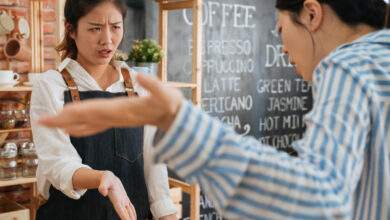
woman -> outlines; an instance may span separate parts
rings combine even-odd
[[[152,78],[139,75],[138,80],[143,87],[150,91],[150,96],[130,99],[122,98],[110,101],[96,100],[67,107],[56,117],[42,119],[41,123],[51,127],[61,127],[71,134],[84,135],[100,131],[112,126],[154,124],[166,133],[160,132],[162,139],[156,138],[155,161],[165,162],[184,178],[196,180],[226,219],[390,219],[390,158],[390,29],[384,29],[386,4],[381,0],[277,0],[278,18],[277,26],[283,42],[285,51],[298,72],[304,79],[312,81],[314,102],[313,110],[305,117],[307,129],[302,139],[292,143],[299,156],[293,157],[262,144],[252,138],[242,137],[184,101],[178,91],[163,86]],[[111,112],[120,110],[127,120],[120,121]],[[93,120],[98,116],[105,119],[99,121]],[[103,107],[109,104],[111,109]],[[88,111],[95,112],[88,115]],[[143,106],[142,116],[140,110]]]
[[[51,219],[82,220],[89,219],[93,220],[100,219],[152,219],[150,208],[155,218],[166,219],[175,219],[175,207],[169,197],[168,180],[166,168],[162,165],[151,166],[145,163],[145,174],[144,169],[143,147],[144,131],[143,127],[131,128],[114,128],[96,135],[82,138],[76,138],[65,134],[57,129],[48,129],[33,123],[33,137],[37,147],[39,162],[37,174],[39,191],[48,201],[37,210],[37,220]],[[127,11],[120,0],[67,0],[65,6],[65,23],[66,33],[64,41],[58,48],[63,60],[57,70],[51,70],[42,74],[35,79],[31,104],[31,115],[33,119],[60,111],[64,104],[86,99],[103,98],[112,98],[122,96],[134,96],[145,94],[134,80],[135,76],[125,63],[112,61],[114,54],[123,37],[123,20]]]

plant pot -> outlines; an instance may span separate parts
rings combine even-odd
[[[158,63],[133,63],[131,66],[133,70],[140,73],[149,74],[155,76],[157,76]]]

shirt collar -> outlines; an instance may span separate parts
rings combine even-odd
[[[63,71],[66,68],[74,79],[77,85],[78,84],[84,85],[87,87],[91,89],[97,90],[101,90],[100,86],[97,83],[93,77],[76,61],[70,58],[65,58],[60,64],[57,68],[59,72]],[[124,68],[128,68],[125,62],[115,61],[113,63],[116,70],[119,75],[119,78],[117,82],[113,83],[113,85],[117,83],[123,83],[124,79],[121,73],[121,69]],[[111,86],[106,89],[110,90]]]

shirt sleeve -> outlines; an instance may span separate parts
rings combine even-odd
[[[144,166],[146,183],[147,185],[150,204],[151,211],[154,217],[157,218],[177,213],[176,207],[173,202],[170,196],[168,175],[167,168],[165,164],[155,164],[152,157],[153,155],[152,141],[156,128],[152,126],[145,126],[144,151]]]
[[[307,129],[303,138],[292,145],[298,152],[300,157],[293,157],[263,144],[251,137],[244,137],[237,134],[230,128],[195,108],[189,102],[184,102],[173,124],[155,146],[155,155],[154,159],[158,162],[164,162],[188,181],[197,181],[205,193],[214,203],[216,207],[223,216],[229,219],[257,219],[261,217],[273,219],[321,219],[325,218],[334,219],[348,219],[352,218],[353,195],[361,174],[364,158],[364,147],[367,140],[369,122],[368,103],[368,97],[365,91],[353,77],[347,69],[333,62],[323,73],[323,78],[318,83],[318,92],[321,96],[314,104],[314,108],[305,118]]]
[[[38,175],[45,178],[37,181],[47,181],[70,198],[75,199],[79,199],[87,190],[74,190],[72,180],[73,175],[76,170],[80,168],[91,168],[88,166],[83,164],[81,159],[73,145],[71,144],[69,136],[59,129],[55,129],[47,128],[38,124],[37,121],[40,117],[47,115],[52,115],[58,112],[63,107],[54,100],[54,98],[50,86],[41,80],[35,80],[33,84],[33,90],[31,100],[31,120],[33,137],[37,152],[39,163],[38,161],[39,167],[38,171],[43,172]]]

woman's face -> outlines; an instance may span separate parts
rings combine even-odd
[[[97,6],[78,21],[78,26],[76,32],[72,33],[71,36],[75,41],[78,51],[77,60],[83,63],[87,63],[95,65],[101,65],[108,64],[113,57],[123,37],[123,19],[122,15],[115,5],[109,2],[103,3]]]
[[[289,12],[283,11],[279,11],[278,16],[277,27],[279,31],[283,45],[283,52],[287,54],[291,63],[295,66],[296,72],[303,77],[303,79],[307,81],[311,81],[313,72],[316,65],[314,55],[314,45],[311,37],[309,31],[307,31],[303,25],[297,24],[293,21],[291,16]]]

